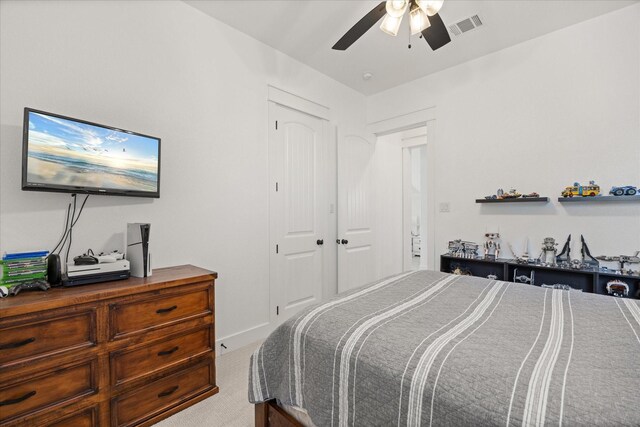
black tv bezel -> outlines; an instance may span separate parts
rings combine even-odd
[[[156,198],[160,198],[161,164],[161,139],[157,137],[101,124],[32,108],[24,107],[23,135],[22,172],[22,191],[35,191],[102,195]],[[29,119],[29,114],[31,112],[45,115],[111,130],[122,132],[133,135],[156,139],[158,142],[158,162],[157,185],[157,191],[151,192],[105,188],[62,185],[32,183],[28,183],[27,178],[28,145]]]

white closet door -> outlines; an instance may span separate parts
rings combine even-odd
[[[338,147],[338,291],[342,292],[365,284],[375,279],[374,259],[372,168],[374,149],[374,144],[363,137],[355,135],[347,135],[339,138]]]
[[[272,188],[270,200],[271,244],[270,273],[272,320],[277,325],[298,311],[321,300],[323,277],[323,244],[327,244],[324,234],[326,226],[323,215],[324,195],[322,190],[324,181],[324,156],[326,145],[326,121],[270,102],[270,171]]]

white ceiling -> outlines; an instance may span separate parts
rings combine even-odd
[[[451,35],[452,42],[436,51],[432,51],[424,40],[412,37],[412,48],[408,50],[409,32],[406,16],[401,30],[397,37],[388,36],[375,25],[346,51],[335,51],[330,48],[351,26],[377,5],[379,1],[327,0],[183,0],[195,8],[304,63],[366,95],[375,93],[545,34],[635,3],[639,1],[602,0],[446,0],[440,14],[447,26],[476,14],[480,16],[484,25],[460,36]],[[364,81],[362,76],[367,71],[374,75],[369,81]]]

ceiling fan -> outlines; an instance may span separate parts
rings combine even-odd
[[[438,13],[442,6],[444,0],[387,0],[380,3],[355,24],[331,49],[338,50],[346,50],[384,16],[381,26],[381,30],[396,37],[403,17],[408,10],[411,35],[420,33],[430,46],[432,50],[436,50],[450,42],[451,39],[443,22]]]

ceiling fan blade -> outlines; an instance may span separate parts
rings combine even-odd
[[[383,1],[379,4],[355,24],[332,48],[335,50],[345,50],[349,47],[363,35],[385,15],[386,11],[385,4],[387,2]]]
[[[431,26],[422,31],[422,35],[427,42],[434,51],[445,45],[451,41],[451,39],[445,26],[440,16],[436,13],[435,15],[429,17],[430,25]]]

